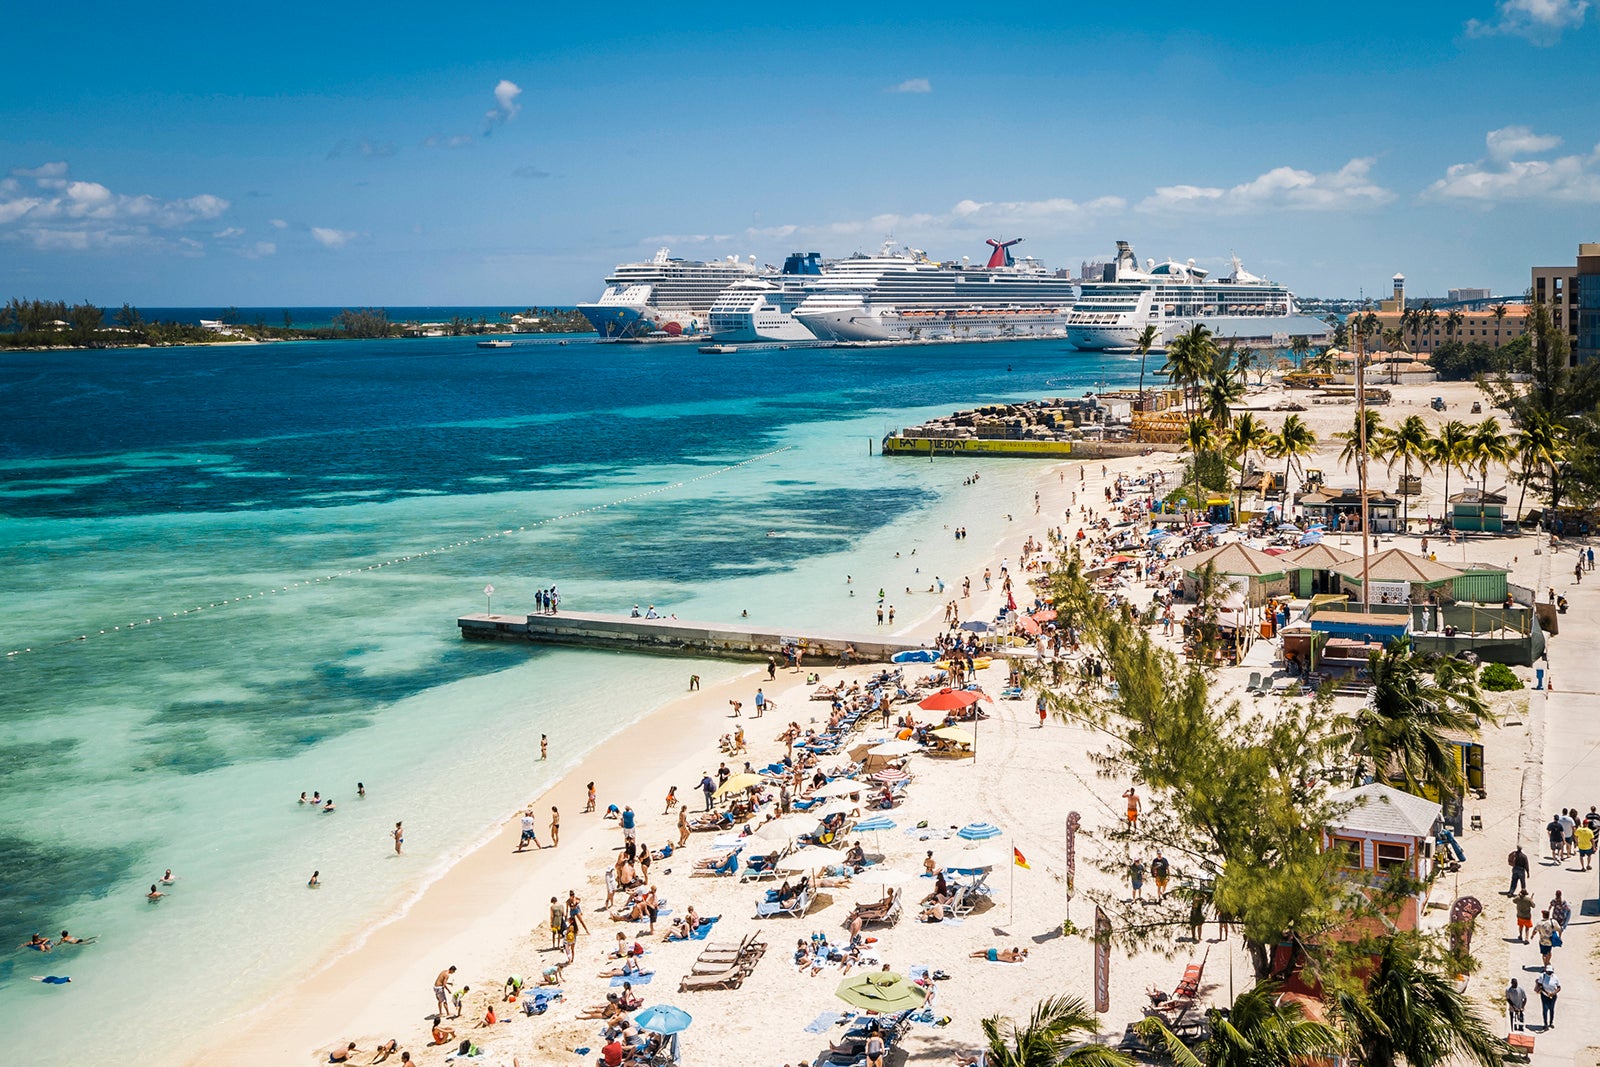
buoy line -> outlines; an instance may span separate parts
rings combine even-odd
[[[605,503],[554,515],[528,523],[417,552],[260,591],[231,597],[165,614],[154,615],[81,633],[75,636],[8,651],[4,654],[9,658],[142,628],[270,596],[280,596],[287,593],[408,563],[536,529],[561,521],[621,506],[718,476],[791,450],[795,446],[789,445],[683,480],[636,493]]]

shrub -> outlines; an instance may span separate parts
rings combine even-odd
[[[1482,668],[1480,675],[1480,684],[1485,690],[1497,692],[1522,689],[1525,685],[1510,668],[1500,663],[1487,663]]]

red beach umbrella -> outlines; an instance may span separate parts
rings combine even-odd
[[[925,710],[936,711],[950,711],[969,707],[981,698],[981,694],[974,691],[945,688],[919,701],[919,707]]]
[[[1027,615],[1021,615],[1017,617],[1016,626],[1018,630],[1031,636],[1035,636],[1039,634],[1041,630],[1041,626],[1034,618]]]
[[[1106,562],[1109,564],[1121,564],[1135,561],[1135,558],[1124,554],[1119,554],[1109,558]]]
[[[871,776],[874,780],[887,784],[907,780],[911,777],[906,771],[896,768],[889,768],[876,773]]]
[[[1057,620],[1057,612],[1053,609],[1047,608],[1034,612],[1031,617],[1035,620],[1042,623]]]

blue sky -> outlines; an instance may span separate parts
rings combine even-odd
[[[381,6],[75,5],[70,26],[60,10],[33,4],[7,14],[8,47],[0,85],[0,294],[161,305],[524,304],[592,299],[615,262],[648,257],[661,244],[689,258],[750,254],[772,263],[793,247],[836,255],[876,248],[888,233],[941,259],[983,255],[986,236],[1025,236],[1024,250],[1055,266],[1106,257],[1116,239],[1131,239],[1139,256],[1219,263],[1232,250],[1252,269],[1309,294],[1371,294],[1402,270],[1417,296],[1469,284],[1520,293],[1531,263],[1571,263],[1579,241],[1600,238],[1600,0],[1466,0],[1445,4],[849,5],[423,5],[399,1]]]

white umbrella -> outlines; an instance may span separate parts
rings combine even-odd
[[[837,814],[848,814],[858,809],[861,805],[845,799],[835,799],[819,808],[814,808],[807,813],[820,819]]]
[[[906,884],[912,880],[912,875],[905,870],[889,868],[879,865],[872,865],[851,876],[852,884],[892,886]]]
[[[754,831],[755,835],[767,841],[775,843],[788,843],[803,834],[807,834],[817,829],[820,823],[820,817],[809,813],[794,813],[779,818],[761,826]]]
[[[862,792],[871,788],[870,784],[850,779],[837,779],[826,783],[811,792],[810,796],[814,798],[826,798],[841,797]]]
[[[891,758],[908,755],[920,750],[920,746],[913,742],[897,740],[883,744],[869,750],[869,755],[886,758]]]
[[[1006,864],[1011,858],[991,848],[978,848],[970,850],[963,850],[948,854],[942,860],[942,865],[946,871],[972,872],[988,870]]]

